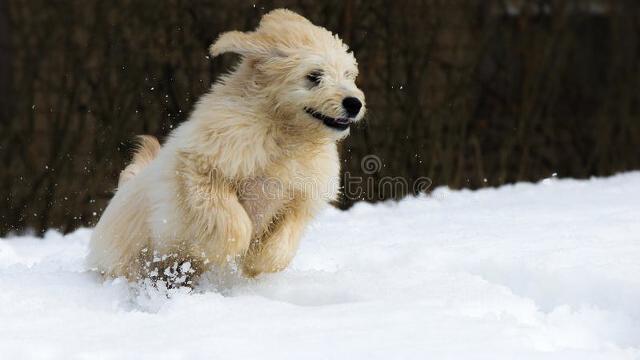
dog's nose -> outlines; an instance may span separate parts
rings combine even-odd
[[[345,109],[348,116],[349,117],[353,117],[357,116],[360,111],[362,104],[360,100],[354,97],[347,97],[345,98],[344,98],[342,103],[344,108]]]

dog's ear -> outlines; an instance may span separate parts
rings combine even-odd
[[[209,50],[211,55],[215,57],[221,54],[229,52],[236,53],[245,56],[255,57],[280,56],[285,54],[281,51],[277,50],[274,45],[270,41],[260,34],[255,32],[249,32],[232,31],[221,34],[215,42],[211,46]]]

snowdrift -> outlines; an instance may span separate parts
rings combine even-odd
[[[295,359],[359,358],[366,359],[636,359],[640,358],[640,172],[584,181],[548,179],[537,184],[520,184],[476,191],[451,191],[442,187],[428,197],[410,198],[397,203],[359,204],[347,212],[329,209],[309,228],[292,266],[284,272],[248,280],[232,275],[208,274],[200,287],[190,293],[185,289],[164,291],[142,284],[131,285],[119,279],[103,282],[83,265],[91,229],[82,229],[65,236],[51,230],[42,238],[25,236],[0,239],[0,357],[4,359],[222,359],[226,358]]]

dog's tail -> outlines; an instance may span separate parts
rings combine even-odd
[[[119,187],[134,177],[156,157],[160,149],[160,144],[154,136],[146,135],[137,136],[137,147],[134,153],[131,163],[120,173],[118,185]]]

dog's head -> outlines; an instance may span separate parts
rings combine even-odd
[[[244,72],[245,79],[253,95],[267,99],[266,103],[272,104],[271,110],[274,118],[287,128],[319,134],[338,139],[347,135],[350,125],[362,119],[365,113],[364,94],[355,84],[358,71],[356,59],[341,40],[323,27],[316,26],[302,16],[285,9],[278,9],[264,15],[257,29],[252,32],[243,32],[233,31],[221,34],[211,47],[210,52],[214,56],[227,52],[239,53],[242,57],[242,62],[237,71]]]

